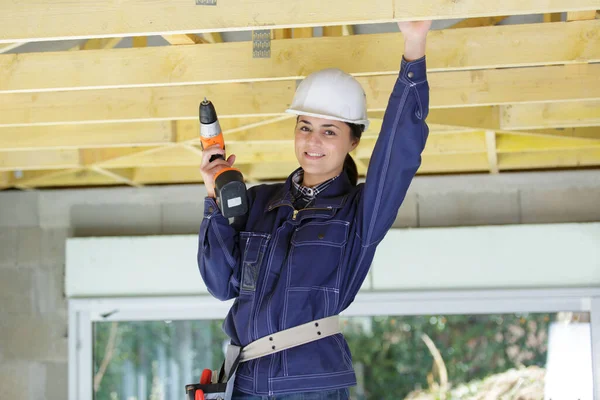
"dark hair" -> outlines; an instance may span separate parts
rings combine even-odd
[[[358,179],[358,172],[357,167],[351,155],[347,154],[344,161],[344,165],[343,169],[347,174],[352,185],[356,186]],[[352,139],[360,140],[361,137],[364,130],[364,125],[355,124],[349,123],[345,123],[350,127]]]

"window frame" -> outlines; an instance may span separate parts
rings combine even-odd
[[[600,400],[600,288],[590,287],[586,288],[512,289],[495,289],[392,292],[362,292],[357,295],[355,301],[342,315],[347,317],[392,315],[397,316],[420,315],[493,314],[508,313],[551,313],[564,311],[589,312],[591,319],[592,357],[594,393],[594,400]],[[190,320],[224,319],[234,300],[222,302],[208,295],[192,296],[122,297],[106,298],[69,298],[69,331],[68,335],[69,357],[69,400],[93,400],[93,322],[120,321]]]

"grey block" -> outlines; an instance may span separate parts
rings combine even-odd
[[[0,319],[0,346],[3,350],[3,362],[20,360],[27,361],[42,361],[68,362],[67,317],[65,312],[41,315],[5,314]]]
[[[49,267],[35,271],[31,287],[34,309],[37,313],[46,314],[46,313],[67,312],[67,300],[65,294],[65,269],[64,264],[58,264],[53,267]]]
[[[161,230],[161,209],[160,204],[147,205],[141,204],[113,204],[91,205],[74,205],[71,210],[71,222],[74,236],[109,236],[132,235],[146,235],[159,234]]]
[[[32,313],[34,309],[33,304],[33,294],[32,290],[35,271],[31,269],[4,268],[6,269],[0,269],[0,313],[22,313],[27,314]]]
[[[504,192],[495,191],[493,192],[474,192],[462,193],[458,192],[444,193],[430,193],[418,196],[419,227],[464,226],[510,224],[519,224],[519,204],[517,191]]]
[[[0,192],[0,227],[27,227],[39,225],[38,202],[38,192],[31,191],[27,192],[12,192]]]
[[[20,267],[31,267],[36,268],[41,265],[42,230],[39,228],[18,228],[17,255],[17,265]]]
[[[538,190],[534,189],[521,191],[521,201],[522,223],[546,223],[569,222],[589,222],[600,221],[600,187],[590,188],[554,189]]]
[[[417,195],[410,190],[409,191],[400,208],[396,219],[392,227],[395,228],[418,227],[418,208]]]
[[[17,263],[17,257],[18,249],[17,245],[18,237],[18,230],[15,228],[4,227],[6,228],[0,228],[0,267],[16,267]]]
[[[44,395],[44,391],[46,384],[45,368],[41,364],[32,362],[17,361],[15,362],[8,362],[0,364],[0,399],[13,400],[35,400],[53,399]]]
[[[45,363],[45,369],[46,381],[45,392],[47,400],[60,399],[68,399],[68,365],[65,361],[59,363]]]
[[[173,204],[162,204],[162,233],[169,234],[194,234],[198,233],[201,222],[203,218],[203,201],[200,200],[196,202]]]
[[[41,266],[54,266],[58,264],[64,264],[66,257],[66,239],[71,236],[71,230],[67,228],[57,228],[53,229],[42,230],[41,245]]]

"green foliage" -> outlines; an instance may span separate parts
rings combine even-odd
[[[122,399],[123,377],[126,372],[126,362],[131,362],[136,373],[145,373],[148,378],[146,382],[146,393],[152,393],[152,385],[156,372],[154,366],[159,358],[159,347],[164,349],[166,359],[172,359],[179,363],[179,356],[177,352],[178,329],[182,328],[183,321],[133,321],[118,323],[117,338],[109,366],[102,378],[99,389],[94,396],[95,400],[105,400]],[[222,361],[222,344],[226,337],[222,330],[220,321],[189,321],[194,345],[191,350],[192,356],[193,376],[199,379],[202,369],[206,368],[217,369]],[[105,356],[110,335],[111,322],[94,323],[94,346],[93,350],[94,374],[98,374],[102,362]]]
[[[421,316],[350,318],[345,320],[344,333],[351,349],[359,383],[353,390],[353,399],[402,399],[415,389],[428,389],[428,376],[439,382],[439,373],[434,368],[433,356],[421,337],[425,334],[430,337],[443,358],[449,381],[453,386],[485,378],[493,374],[524,366],[545,366],[548,327],[553,317],[547,314],[511,314],[507,315],[481,315]],[[181,338],[191,331],[191,353],[192,376],[197,380],[203,368],[219,369],[223,358],[223,344],[227,339],[221,329],[221,321],[152,321],[148,322],[127,322],[118,324],[118,334],[111,361],[95,396],[96,400],[124,399],[123,377],[126,373],[126,364],[130,362],[136,373],[144,372],[147,376],[145,392],[150,397],[161,349],[165,358],[178,363],[181,369],[183,365],[180,352]],[[94,373],[97,374],[105,354],[110,334],[111,322],[94,324]]]
[[[432,372],[434,365],[433,356],[421,338],[424,333],[432,339],[443,358],[450,382],[456,384],[484,378],[490,375],[523,365],[544,366],[546,357],[548,328],[551,318],[548,314],[513,315],[503,315],[380,317],[374,317],[366,326],[358,321],[349,320],[344,332],[353,355],[353,362],[364,364],[364,388],[353,389],[355,398],[378,399],[402,399],[412,390],[429,387],[427,376]],[[364,390],[364,397],[359,394]]]

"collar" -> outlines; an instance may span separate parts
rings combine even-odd
[[[296,193],[297,197],[304,198],[310,200],[314,199],[330,185],[339,175],[336,176],[311,188],[303,185],[302,183],[304,175],[304,171],[301,167],[292,174],[292,183]]]
[[[340,208],[344,205],[348,195],[352,191],[353,187],[349,180],[348,175],[342,172],[336,179],[332,180],[329,184],[320,194],[315,200],[312,207],[317,208]],[[265,208],[265,212],[269,211],[273,208],[283,204],[287,204],[292,206],[292,195],[293,177],[302,168],[299,167],[289,175],[279,190],[269,199]]]

